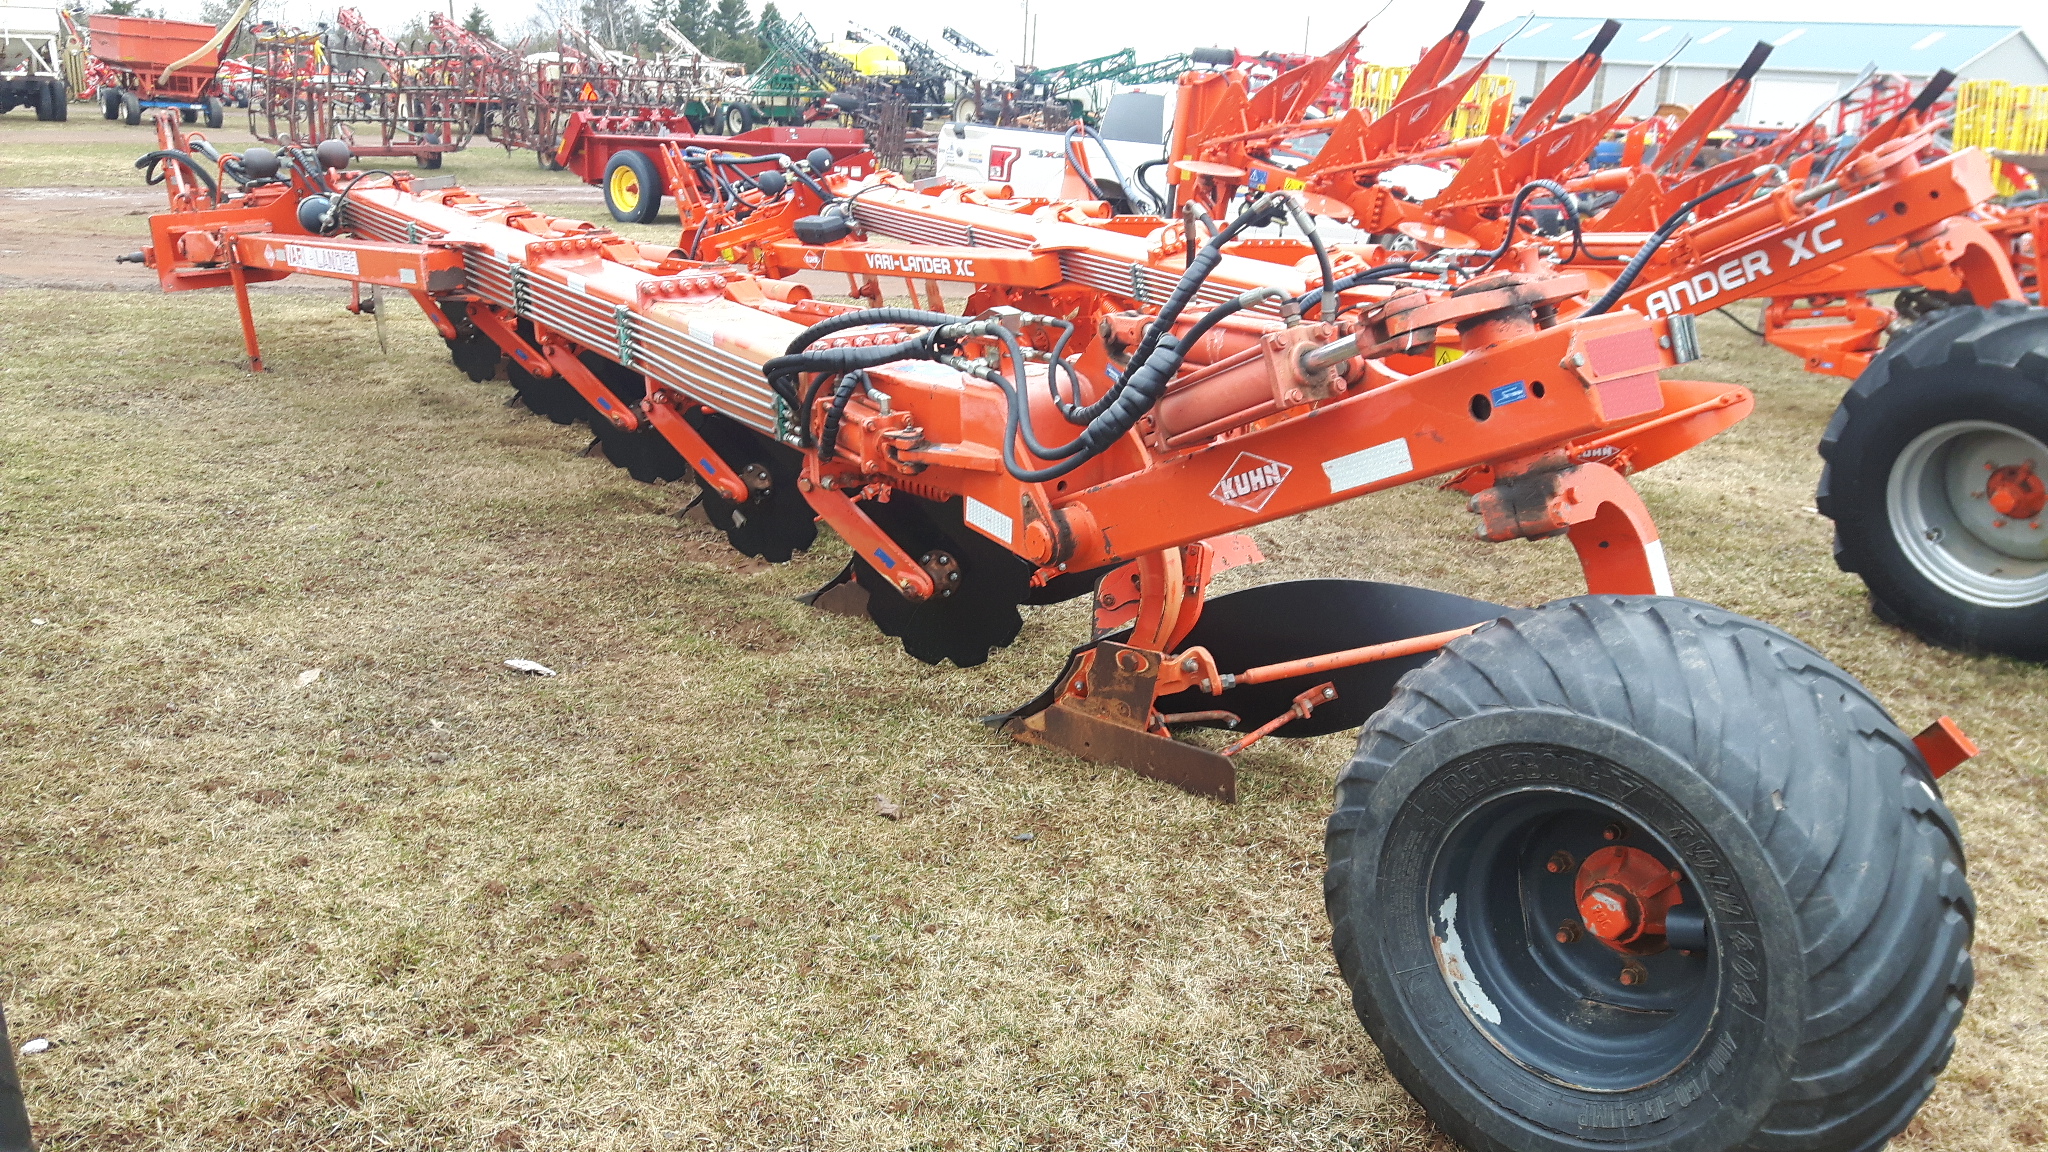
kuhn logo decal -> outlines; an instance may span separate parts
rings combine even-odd
[[[1292,466],[1248,453],[1240,453],[1211,492],[1212,497],[1225,504],[1254,512],[1262,511],[1279,487],[1291,473]]]

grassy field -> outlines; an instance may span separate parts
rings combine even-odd
[[[1020,644],[975,670],[927,669],[864,624],[795,604],[846,560],[836,540],[781,568],[744,560],[681,511],[689,488],[639,486],[584,452],[588,438],[505,405],[506,388],[467,382],[421,317],[394,312],[389,357],[332,285],[257,300],[270,374],[247,375],[226,295],[24,290],[0,293],[0,990],[17,1039],[54,1041],[21,1067],[45,1148],[1448,1149],[1365,1040],[1330,958],[1319,896],[1321,827],[1347,738],[1268,742],[1243,758],[1243,802],[1228,808],[989,733],[975,718],[1033,694],[1086,629],[1079,606],[1031,611]],[[1977,994],[1943,1087],[1897,1146],[1917,1152],[1998,1152],[2048,1141],[2048,866],[2042,863],[2046,670],[1934,650],[1872,618],[1857,583],[1828,560],[1828,524],[1811,511],[1817,436],[1842,389],[1710,317],[1699,375],[1757,388],[1754,419],[1637,481],[1662,525],[1679,591],[1769,620],[1814,643],[1872,686],[1910,731],[1948,712],[1988,749],[1945,783],[1967,833],[1980,909]],[[1228,574],[1225,587],[1309,575],[1372,576],[1531,604],[1578,590],[1566,543],[1478,544],[1458,496],[1416,486],[1259,530],[1269,564]],[[61,154],[32,156],[34,123],[0,125],[0,182],[57,170]],[[562,675],[526,679],[501,666],[511,656],[540,660]]]

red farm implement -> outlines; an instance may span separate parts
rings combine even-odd
[[[866,176],[875,169],[863,130],[846,128],[762,126],[728,137],[696,135],[691,119],[680,112],[656,109],[631,115],[599,116],[583,111],[572,112],[565,121],[557,156],[560,165],[602,189],[608,210],[616,221],[644,223],[654,220],[665,196],[687,201],[716,198],[770,163],[768,157],[806,156],[821,148],[831,157],[833,172],[848,176]]]
[[[233,21],[218,29],[210,25],[130,16],[96,15],[89,18],[90,54],[108,71],[114,82],[99,89],[105,118],[121,118],[131,125],[141,124],[146,107],[176,110],[187,124],[203,118],[208,127],[221,128],[226,114],[216,86],[221,47],[239,21]]]
[[[475,123],[471,101],[480,81],[470,55],[434,42],[415,49],[401,46],[365,23],[355,9],[342,9],[335,25],[310,34],[269,27],[257,35],[256,64],[247,87],[250,133],[271,144],[313,145],[332,138],[346,142],[357,156],[413,158],[423,168],[438,168],[446,154],[466,148]]]
[[[839,174],[829,153],[764,165],[717,200],[685,200],[685,245],[654,244],[404,174],[350,172],[341,146],[226,155],[162,117],[158,152],[171,200],[141,254],[167,291],[234,289],[253,366],[261,367],[247,284],[309,274],[414,298],[472,381],[506,380],[533,413],[591,426],[611,463],[644,480],[694,480],[706,513],[739,551],[777,563],[815,544],[821,522],[847,545],[846,569],[815,600],[868,618],[921,661],[976,665],[1019,635],[1022,606],[1088,598],[1095,631],[1039,697],[993,720],[1005,734],[1230,800],[1244,751],[1266,740],[1363,728],[1328,825],[1325,894],[1339,967],[1387,1064],[1445,1131],[1472,1148],[1536,1152],[1605,1147],[1716,1152],[1780,1145],[1839,1152],[1881,1147],[1933,1090],[1970,988],[1971,892],[1936,778],[1975,751],[1945,720],[1910,738],[1855,680],[1785,632],[1672,594],[1656,523],[1628,479],[1739,422],[1752,403],[1740,386],[1664,378],[1678,325],[1599,301],[1616,282],[1566,265],[1574,251],[1519,227],[1528,185],[1513,191],[1497,251],[1443,248],[1386,261],[1373,244],[1326,243],[1297,196],[1255,192],[1214,218],[1117,215],[1106,202],[1016,198],[1001,186]],[[1532,610],[1368,579],[1299,580],[1209,596],[1217,571],[1258,560],[1248,529],[1445,475],[1466,493],[1486,539],[1569,538],[1587,590]],[[869,278],[869,307],[816,299],[799,274],[814,269]],[[900,280],[915,306],[881,307],[879,285]],[[961,314],[941,309],[947,282],[971,293]],[[1284,218],[1299,239],[1259,234]]]

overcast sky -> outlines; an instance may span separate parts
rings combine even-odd
[[[1168,6],[1143,1],[1105,4],[1095,0],[1032,0],[1030,11],[1037,20],[1036,63],[1047,66],[1107,54],[1128,45],[1150,60],[1199,45],[1233,47],[1243,51],[1326,49],[1377,10],[1385,0],[1349,5],[1180,0]],[[2048,50],[2048,3],[1960,3],[1939,6],[1905,0],[1861,0],[1853,5],[1777,0],[1719,0],[1711,5],[1675,0],[1631,0],[1627,4],[1594,0],[1546,0],[1533,6],[1495,0],[1482,15],[1478,27],[1483,30],[1534,11],[1557,16],[1619,17],[1632,23],[1667,18],[1795,20],[1805,17],[1924,23],[1946,18],[1959,23],[2024,25],[2036,45]],[[914,34],[936,40],[942,27],[952,26],[997,52],[1016,57],[1024,45],[1023,3],[948,0],[785,0],[779,6],[804,15],[826,36],[836,21],[850,20],[882,27],[898,23]],[[1395,0],[1365,33],[1365,57],[1383,64],[1410,64],[1421,47],[1445,33],[1462,9],[1465,0]],[[304,27],[331,15],[337,0],[265,0],[264,16]],[[370,22],[395,32],[432,0],[357,0]],[[520,27],[538,10],[535,0],[482,0],[499,31]],[[155,0],[172,17],[196,18],[200,0]],[[451,0],[461,14],[472,0]]]

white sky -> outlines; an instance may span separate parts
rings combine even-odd
[[[1212,0],[1178,0],[1170,5],[1144,2],[1104,3],[1099,0],[1032,0],[1031,11],[1038,24],[1035,62],[1049,66],[1135,47],[1141,59],[1153,59],[1198,46],[1234,47],[1247,52],[1302,49],[1305,36],[1312,50],[1322,52],[1366,19],[1384,0],[1344,6]],[[1720,0],[1709,6],[1678,0],[1543,0],[1532,7],[1547,15],[1621,18],[1629,22],[1703,16],[1736,20],[1854,19],[1867,22],[1927,23],[1946,18],[1959,23],[2024,25],[2036,45],[2048,51],[2048,3],[1988,3],[1976,0],[1935,8],[1920,0],[1862,0],[1853,6],[1779,0]],[[1024,5],[1021,0],[784,0],[779,7],[805,15],[828,38],[836,21],[850,20],[882,28],[899,23],[913,34],[936,40],[942,27],[951,26],[1001,54],[1017,57],[1024,42]],[[1366,58],[1386,64],[1410,64],[1419,49],[1448,31],[1465,0],[1396,0],[1368,29],[1364,41]],[[265,0],[264,16],[303,27],[332,14],[339,0]],[[395,31],[434,0],[356,0],[371,23]],[[482,0],[500,32],[523,25],[537,9],[536,0]],[[1497,0],[1480,16],[1481,31],[1532,11],[1528,0],[1517,6]],[[200,0],[148,0],[172,17],[196,18]],[[452,0],[459,13],[467,11],[471,0]]]

